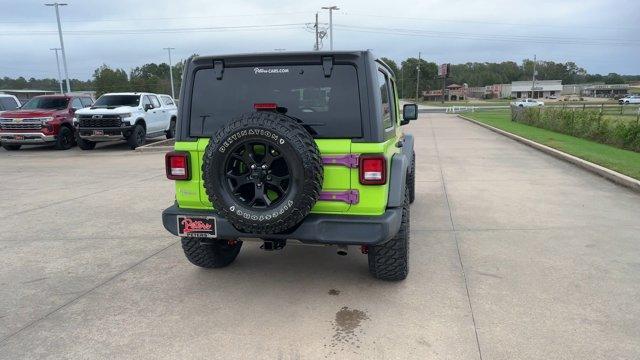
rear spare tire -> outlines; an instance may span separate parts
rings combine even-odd
[[[296,120],[285,115],[273,112],[257,112],[242,115],[234,119],[211,138],[204,155],[202,168],[204,184],[208,197],[216,209],[237,228],[250,233],[267,234],[283,232],[295,226],[307,216],[319,197],[323,180],[322,162],[319,150],[314,140],[307,130]]]

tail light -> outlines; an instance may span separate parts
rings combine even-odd
[[[386,183],[386,158],[382,155],[362,155],[360,158],[359,179],[361,184],[366,185],[382,185]]]
[[[189,152],[170,152],[165,155],[166,174],[167,178],[171,180],[190,180],[189,161]]]

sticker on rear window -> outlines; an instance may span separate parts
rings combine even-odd
[[[289,73],[289,68],[273,68],[267,69],[256,67],[254,69],[254,74],[278,74]]]

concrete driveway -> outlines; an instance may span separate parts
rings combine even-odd
[[[191,266],[184,258],[178,240],[163,230],[159,212],[173,201],[172,183],[164,178],[163,154],[129,152],[124,145],[102,146],[92,152],[28,149],[17,152],[0,152],[0,359],[41,358],[388,359],[631,359],[640,357],[640,195],[456,117],[429,113],[407,128],[415,134],[418,163],[417,199],[412,208],[411,273],[406,282],[384,283],[368,277],[366,258],[353,249],[348,257],[338,257],[332,248],[289,246],[279,253],[262,252],[256,243],[246,243],[237,261],[227,269],[208,271]]]

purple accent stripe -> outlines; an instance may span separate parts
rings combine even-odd
[[[328,201],[341,201],[345,202],[349,204],[355,204],[359,203],[359,194],[358,190],[348,190],[344,191],[324,191],[320,193],[319,200]]]
[[[357,168],[359,163],[359,155],[355,154],[349,154],[345,155],[330,155],[322,156],[322,160],[324,165],[340,165],[345,166],[351,168]]]

